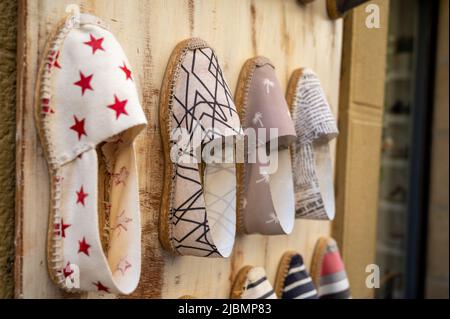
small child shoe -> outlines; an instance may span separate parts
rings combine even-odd
[[[324,299],[347,299],[351,298],[349,282],[347,276],[343,262],[341,258],[337,244],[334,239],[327,237],[321,237],[316,243],[311,266],[311,275],[314,283],[318,290],[319,298]]]
[[[139,281],[141,262],[141,234],[138,180],[134,142],[136,135],[146,126],[146,119],[140,104],[130,65],[120,45],[112,34],[98,17],[82,13],[79,17],[71,16],[63,22],[47,45],[37,81],[36,112],[36,123],[48,165],[51,187],[51,195],[47,247],[47,261],[50,277],[60,287],[68,291],[97,291],[105,293],[129,294],[135,289]],[[99,161],[106,162],[106,183],[102,183],[105,195],[99,199]],[[104,210],[98,207],[98,202],[104,202]],[[107,237],[103,248],[101,236]],[[99,211],[106,216],[105,220],[99,216]]]
[[[277,274],[275,286],[275,291],[278,297],[282,299],[317,299],[318,297],[317,291],[307,270],[304,264],[302,256],[299,254],[294,252],[288,251],[282,257],[279,264]]]
[[[278,299],[274,291],[272,286],[268,280],[266,276],[265,270],[261,267],[245,266],[238,272],[231,290],[230,297],[232,299]]]

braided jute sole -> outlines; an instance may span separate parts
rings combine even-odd
[[[56,239],[56,227],[59,226],[55,221],[56,215],[56,211],[53,204],[55,200],[56,189],[55,182],[58,176],[58,170],[52,161],[50,156],[51,150],[51,146],[44,127],[41,101],[42,102],[41,90],[43,78],[45,72],[44,68],[49,61],[50,53],[58,37],[62,37],[62,31],[67,21],[67,17],[60,21],[50,35],[44,49],[39,66],[34,95],[34,113],[37,130],[46,160],[48,169],[50,185],[49,200],[48,225],[47,232],[46,251],[47,267],[50,278],[58,287],[68,292],[77,292],[68,289],[62,276],[62,264],[57,263],[62,262],[54,259],[63,254],[58,250],[62,249],[60,240]]]
[[[327,245],[330,238],[328,237],[323,237],[319,238],[315,246],[313,256],[311,262],[310,273],[312,280],[314,284],[317,288],[320,286],[320,280],[322,264],[322,259],[324,254],[326,250]]]
[[[275,292],[280,300],[281,298],[285,279],[288,273],[290,263],[293,256],[297,253],[293,251],[288,251],[283,254],[283,255],[280,260],[277,271],[274,288]]]
[[[297,88],[298,82],[302,75],[303,75],[304,69],[305,68],[300,68],[293,71],[291,76],[289,80],[286,92],[286,99],[291,115],[295,115],[293,113],[295,109],[295,99]]]
[[[249,272],[253,267],[248,265],[240,269],[235,279],[230,292],[230,299],[241,299],[244,292],[245,286],[247,280],[247,276]]]

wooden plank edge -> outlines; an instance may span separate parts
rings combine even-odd
[[[16,103],[16,173],[15,196],[15,224],[14,243],[15,249],[14,272],[14,298],[23,298],[23,282],[22,278],[23,262],[23,201],[25,146],[25,141],[24,137],[25,129],[24,116],[25,112],[26,98],[27,66],[26,60],[27,44],[26,29],[27,31],[27,0],[19,0],[18,8],[17,59],[17,81],[16,94],[17,98]]]

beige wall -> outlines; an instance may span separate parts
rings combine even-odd
[[[13,280],[12,276],[14,255],[13,246],[14,220],[14,189],[15,159],[15,89],[16,67],[16,36],[17,14],[17,0],[0,0],[0,7],[0,113],[0,227],[0,298],[5,298],[12,297],[13,293]]]
[[[449,49],[448,45],[449,33],[449,0],[440,0],[440,13],[438,31],[438,45],[436,65],[434,118],[433,120],[432,143],[431,178],[429,217],[428,240],[427,275],[426,279],[426,297],[431,298],[449,298],[449,197],[449,92],[448,88],[449,84]]]
[[[367,265],[374,263],[375,256],[378,192],[384,93],[389,1],[377,0],[371,2],[380,6],[380,28],[367,28],[365,22],[367,15],[364,4],[354,10],[345,19],[339,113],[339,123],[340,135],[338,140],[336,182],[336,218],[333,224],[333,235],[339,244],[349,278],[352,294],[356,298],[373,298],[374,290],[366,287],[365,282],[367,275],[365,271]]]

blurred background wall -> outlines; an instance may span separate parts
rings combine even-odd
[[[429,224],[428,228],[426,290],[425,294],[427,298],[449,298],[449,60],[449,48],[448,44],[449,34],[449,0],[440,0],[438,32],[434,101],[434,112],[432,128],[431,180],[430,187]]]

